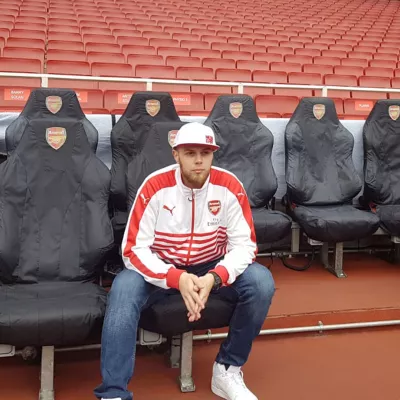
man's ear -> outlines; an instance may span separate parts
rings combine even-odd
[[[172,154],[177,164],[178,162],[179,164],[179,155],[177,150],[173,149],[172,152]]]

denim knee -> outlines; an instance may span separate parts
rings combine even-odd
[[[114,280],[109,294],[109,302],[114,300],[123,303],[124,301],[128,301],[134,303],[142,297],[146,295],[146,282],[144,278],[137,272],[133,270],[125,269],[119,273]]]
[[[249,266],[244,273],[246,280],[246,286],[251,287],[253,296],[257,299],[257,301],[263,302],[270,303],[274,295],[275,291],[275,285],[273,277],[269,269],[266,267],[256,262],[255,262]]]

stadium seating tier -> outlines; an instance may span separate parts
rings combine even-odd
[[[44,0],[33,3],[28,0],[12,0],[0,4],[0,71],[7,72],[49,73],[102,76],[201,80],[239,82],[315,84],[397,88],[400,74],[400,50],[397,45],[400,32],[399,2],[394,0],[376,2],[371,0],[339,1],[297,0],[295,7],[282,0],[244,1],[233,9],[229,1],[223,0],[217,4],[209,0],[201,2],[174,0],[157,1],[150,6],[144,0],[62,1]],[[207,95],[215,93],[237,93],[235,86],[157,85],[153,90],[167,90],[178,93],[188,93],[186,104],[176,104],[184,114],[210,111]],[[101,90],[96,95],[96,107],[109,112],[106,91],[121,90],[120,96],[147,88],[144,84],[50,79],[49,87],[65,87],[80,90]],[[20,77],[0,77],[1,107],[20,109],[20,99],[7,93],[22,90],[27,92],[40,85],[40,79]],[[249,87],[243,91],[253,97],[269,95],[284,96],[276,101],[285,101],[285,96],[295,96],[299,100],[305,96],[321,94],[317,89],[277,89]],[[398,97],[395,93],[348,91],[329,91],[329,96],[348,104],[363,99],[370,101]],[[92,107],[88,99],[81,104],[85,110]],[[198,72],[186,73],[188,68],[198,68]],[[88,92],[80,98],[86,99],[90,97]],[[350,115],[357,114],[356,106]],[[344,107],[344,114],[348,116],[348,109]]]

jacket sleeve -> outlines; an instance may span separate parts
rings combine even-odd
[[[242,190],[234,192],[229,191],[227,196],[228,200],[227,219],[227,235],[228,237],[227,252],[225,256],[213,270],[221,277],[223,284],[232,284],[256,258],[257,250],[256,238],[251,209],[247,195],[242,187]]]
[[[124,263],[126,268],[134,270],[143,276],[147,282],[154,285],[165,289],[172,288],[179,289],[179,281],[180,275],[185,271],[176,269],[172,264],[167,264],[151,251],[150,246],[154,243],[156,221],[159,210],[158,194],[153,192],[151,182],[147,181],[138,193],[130,213],[122,244],[122,254]]]

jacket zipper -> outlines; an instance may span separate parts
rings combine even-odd
[[[186,262],[187,267],[189,264],[190,255],[193,241],[194,233],[195,214],[195,198],[193,190],[192,191],[192,211],[191,230],[191,234],[190,239],[188,252]]]

